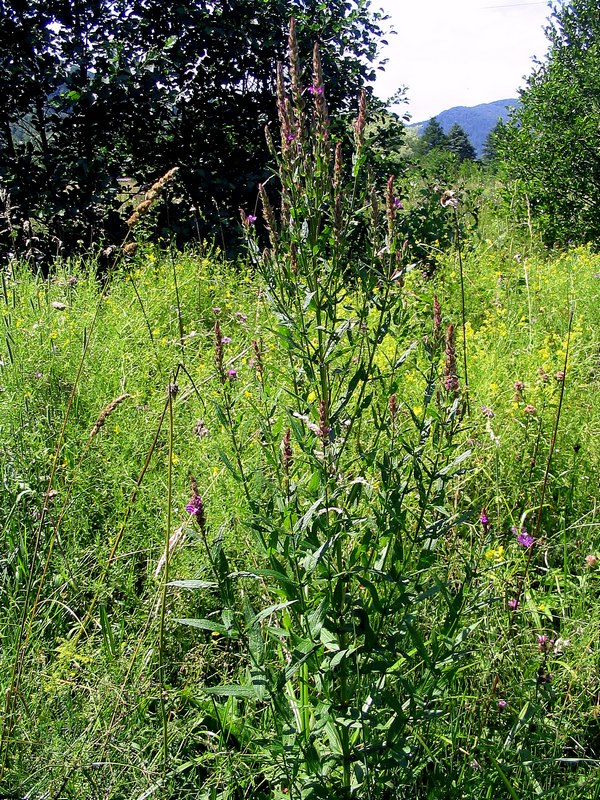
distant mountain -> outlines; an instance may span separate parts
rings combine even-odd
[[[511,109],[517,107],[520,102],[516,99],[504,99],[471,107],[457,106],[441,112],[435,116],[446,134],[454,123],[458,123],[468,135],[478,157],[482,156],[483,146],[489,133],[495,126],[499,119],[506,120]],[[429,120],[409,125],[421,131]]]

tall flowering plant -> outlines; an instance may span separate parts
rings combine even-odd
[[[393,336],[410,322],[403,287],[408,270],[402,223],[402,205],[392,176],[381,196],[365,175],[366,94],[361,95],[351,158],[332,134],[318,47],[314,47],[311,79],[303,78],[292,20],[289,42],[289,69],[277,68],[278,143],[266,132],[276,165],[278,197],[261,185],[259,219],[241,214],[250,256],[263,283],[274,318],[283,390],[270,387],[265,352],[253,342],[257,387],[264,410],[260,436],[271,491],[257,495],[242,463],[244,454],[236,437],[235,404],[223,362],[221,332],[215,325],[217,372],[224,396],[224,421],[230,423],[238,477],[245,485],[248,528],[253,532],[259,568],[230,572],[220,542],[210,545],[210,518],[201,521],[222,605],[222,621],[183,620],[236,641],[243,660],[234,682],[204,689],[219,710],[218,723],[227,730],[233,698],[244,705],[245,725],[254,730],[245,747],[272,796],[313,797],[385,796],[387,780],[412,782],[423,750],[415,731],[440,699],[438,661],[454,656],[460,665],[460,604],[448,595],[435,569],[423,571],[434,557],[436,542],[459,520],[445,493],[462,460],[453,443],[460,393],[451,332],[443,339],[441,307],[435,300],[432,332],[402,353]],[[403,400],[403,367],[415,350],[427,361],[422,411],[418,414]],[[433,633],[427,620],[428,604],[439,601],[450,637]],[[268,245],[262,248],[259,227],[263,226]],[[263,608],[255,610],[256,595],[263,597]]]

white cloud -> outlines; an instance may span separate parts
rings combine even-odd
[[[389,37],[389,45],[382,54],[389,59],[385,72],[377,79],[376,94],[384,99],[391,96],[401,85],[407,85],[410,104],[407,108],[414,121],[425,120],[447,108],[458,105],[470,106],[489,101],[516,97],[518,88],[524,85],[524,79],[533,69],[533,57],[544,58],[548,43],[543,31],[549,12],[546,2],[526,2],[522,0],[409,0],[373,0],[372,8],[382,8],[389,15],[397,35]]]

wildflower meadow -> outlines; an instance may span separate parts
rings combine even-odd
[[[118,262],[108,274],[100,274],[93,257],[58,261],[46,277],[16,260],[2,272],[0,360],[1,547],[0,552],[0,777],[3,797],[239,800],[243,798],[450,799],[600,798],[600,514],[597,508],[600,449],[600,256],[589,246],[550,252],[501,202],[496,176],[482,177],[477,226],[468,215],[470,184],[444,186],[432,197],[450,243],[428,245],[436,260],[426,265],[407,230],[420,201],[400,176],[376,182],[369,161],[369,108],[364,92],[345,140],[330,117],[318,46],[308,68],[301,64],[292,23],[288,64],[277,69],[278,131],[267,131],[274,175],[256,188],[257,206],[241,210],[242,255],[232,261],[217,244],[205,241],[182,250],[150,243],[143,228],[176,172],[157,180],[132,212]]]

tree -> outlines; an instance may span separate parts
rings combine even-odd
[[[426,154],[435,149],[447,149],[448,140],[441,125],[435,116],[429,120],[420,138],[420,145],[419,149],[421,154]]]
[[[502,137],[504,128],[504,122],[500,118],[497,123],[487,136],[483,146],[482,160],[485,165],[495,165],[499,158],[497,145],[498,139]]]
[[[467,134],[463,128],[458,123],[454,123],[449,130],[447,136],[446,149],[455,155],[460,164],[466,160],[474,161],[476,158],[476,154]]]
[[[597,240],[600,236],[600,144],[598,138],[600,127],[600,7],[597,0],[572,0],[555,6],[546,33],[550,43],[548,55],[528,79],[526,88],[521,92],[521,105],[498,138],[498,149],[507,163],[509,175],[517,181],[546,242],[560,245]]]
[[[199,210],[205,235],[236,215],[239,206],[253,207],[258,182],[268,176],[269,157],[263,128],[277,119],[274,95],[276,61],[285,59],[289,17],[296,16],[301,59],[309,63],[314,40],[320,44],[328,103],[332,111],[343,116],[356,106],[361,87],[373,79],[385,16],[370,10],[369,0],[203,0],[182,0],[172,5],[159,0],[93,0],[31,0],[0,0],[0,88],[4,94],[0,115],[0,176],[11,213],[11,242],[4,236],[5,249],[33,223],[41,236],[66,252],[98,242],[118,242],[123,235],[120,178],[126,175],[142,187],[179,164],[177,193],[184,202],[169,209],[169,227],[185,239],[194,229],[189,208],[193,205]],[[15,143],[15,130],[24,131],[24,144]],[[303,75],[307,87],[311,77]]]

